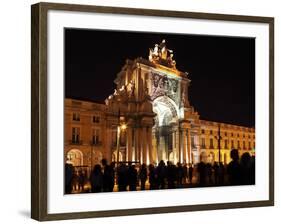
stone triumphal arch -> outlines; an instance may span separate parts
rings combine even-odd
[[[188,95],[188,90],[190,82],[187,73],[179,71],[176,67],[176,63],[173,57],[173,51],[167,48],[165,39],[160,44],[156,44],[153,48],[149,49],[149,59],[138,58],[134,60],[127,60],[121,71],[117,74],[117,78],[115,79],[116,89],[106,100],[107,109],[106,113],[107,121],[106,125],[107,129],[107,147],[108,157],[110,157],[115,149],[115,142],[117,126],[122,123],[126,124],[125,136],[126,140],[120,143],[120,150],[123,160],[130,161],[137,161],[141,163],[157,163],[161,160],[165,161],[169,160],[175,163],[180,162],[196,162],[190,160],[200,152],[192,152],[190,136],[194,136],[194,141],[199,141],[196,137],[199,129],[199,116],[190,105]]]

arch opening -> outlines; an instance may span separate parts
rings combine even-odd
[[[164,160],[165,161],[169,160],[170,161],[176,163],[178,160],[177,156],[176,147],[177,142],[176,141],[177,137],[176,133],[177,129],[175,128],[178,123],[178,116],[179,112],[176,106],[175,102],[166,96],[162,96],[157,98],[153,102],[153,110],[156,115],[154,122],[153,133],[155,134],[156,144],[156,148],[158,157],[158,161]]]
[[[74,166],[83,166],[83,153],[78,149],[70,149],[72,150],[68,151],[66,159],[66,163],[71,164]]]

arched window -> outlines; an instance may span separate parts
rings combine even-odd
[[[66,162],[73,165],[74,166],[82,166],[83,164],[83,154],[80,150],[76,149],[71,149],[67,154],[66,158]]]

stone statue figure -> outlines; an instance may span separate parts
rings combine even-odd
[[[147,83],[149,81],[145,80],[147,81],[144,81],[144,96],[146,99],[150,99],[149,90]]]
[[[135,82],[132,80],[131,79],[130,86],[130,92],[129,96],[131,97],[134,96],[135,88]]]
[[[161,50],[161,58],[164,60],[168,59],[167,58],[167,50],[165,45]]]
[[[164,40],[162,40],[162,42],[159,46],[161,50],[161,57],[163,60],[167,60],[167,57],[168,51],[166,47],[166,43],[165,45],[166,41]]]
[[[173,57],[173,50],[168,49],[170,56],[171,60]]]
[[[155,44],[154,48],[149,49],[149,61],[156,63],[154,62],[156,62],[172,68],[176,69],[176,63],[174,59],[173,61],[173,55],[174,57],[173,51],[167,48],[165,39],[163,39],[161,43],[158,45],[159,44]]]
[[[155,44],[154,50],[153,53],[154,56],[158,56],[159,52],[159,49],[158,44]]]
[[[169,50],[169,54],[170,52],[169,56],[169,60],[172,61],[173,61],[173,55],[174,57],[173,52],[172,50]]]
[[[164,38],[159,46],[162,50],[163,47],[166,47],[166,42]]]
[[[149,49],[149,61],[152,61],[153,59],[153,50],[151,49]]]
[[[182,104],[184,107],[188,107],[189,106],[189,102],[188,102],[186,93],[186,89],[187,88],[183,87],[181,99],[182,99]]]

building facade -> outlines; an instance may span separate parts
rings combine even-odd
[[[127,60],[125,64],[114,81],[116,85],[115,91],[105,100],[105,104],[101,104],[73,99],[65,99],[65,161],[77,166],[86,166],[91,167],[95,164],[100,163],[101,159],[105,158],[109,161],[131,161],[139,163],[157,163],[161,160],[184,163],[196,163],[202,160],[206,162],[222,161],[227,164],[230,160],[230,149],[237,148],[240,153],[249,152],[252,156],[255,152],[255,130],[252,128],[216,122],[201,120],[198,112],[190,105],[188,92],[190,81],[187,73],[179,71],[173,58],[173,51],[167,48],[165,40],[149,49],[149,59],[138,58],[134,60]]]

